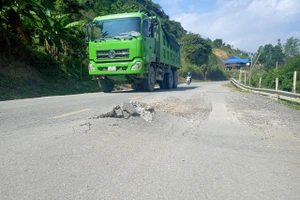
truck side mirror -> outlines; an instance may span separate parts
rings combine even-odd
[[[85,32],[85,39],[87,43],[89,41],[88,30],[88,25],[86,24],[83,25]]]
[[[150,20],[148,20],[148,27],[147,32],[148,30],[147,37],[153,37],[153,22]]]

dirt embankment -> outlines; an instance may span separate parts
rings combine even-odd
[[[229,54],[227,52],[220,49],[215,48],[214,50],[213,48],[213,53],[223,62],[227,60],[229,58]]]

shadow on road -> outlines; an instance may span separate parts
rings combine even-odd
[[[158,92],[172,92],[185,91],[195,89],[200,87],[201,86],[196,86],[191,85],[187,86],[180,86],[175,89],[165,89],[155,88],[153,92],[157,93]],[[116,91],[111,92],[113,93],[148,93],[150,92],[138,91],[132,89],[130,90],[126,90]]]

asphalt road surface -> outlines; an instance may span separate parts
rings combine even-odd
[[[98,93],[67,96],[60,96],[0,102],[0,199],[136,199],[273,199],[300,199],[300,112],[266,97],[230,89],[223,86],[226,82],[211,82],[209,83],[194,83],[188,86],[182,85],[177,90],[165,91],[157,90],[152,93],[145,93],[130,91],[115,92],[110,94]],[[131,100],[147,103],[155,108],[152,122],[147,122],[141,118],[120,119],[116,118],[96,118],[101,114],[108,112],[115,106]]]

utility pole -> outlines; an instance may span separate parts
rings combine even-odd
[[[251,64],[250,62],[249,76],[248,79],[249,77],[249,86],[251,86],[251,78],[252,74],[253,64],[252,59],[253,61],[253,54],[251,57],[251,62],[250,60]]]
[[[252,58],[254,57],[251,57],[251,62],[249,76],[249,84],[251,87],[251,83],[252,71],[253,69],[256,64],[256,63],[260,56],[262,52],[263,51],[260,51],[253,65],[253,61]]]
[[[278,61],[276,61],[276,71],[278,68]]]

